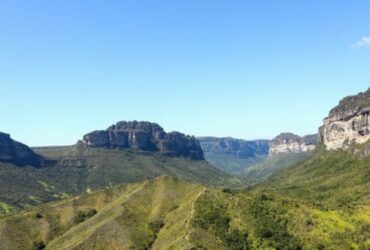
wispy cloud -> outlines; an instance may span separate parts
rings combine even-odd
[[[370,36],[365,36],[363,37],[358,41],[355,43],[355,45],[357,48],[366,47],[370,47]]]

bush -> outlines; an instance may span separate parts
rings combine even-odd
[[[74,221],[75,224],[79,224],[79,223],[83,222],[92,217],[96,214],[97,214],[97,210],[95,209],[90,209],[86,211],[78,211],[77,215],[75,216]]]
[[[45,248],[46,246],[43,241],[38,241],[33,244],[33,249],[36,250],[41,250]]]

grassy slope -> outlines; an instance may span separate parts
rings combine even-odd
[[[273,195],[280,198],[287,197],[294,200],[299,204],[307,204],[300,207],[297,212],[293,213],[291,217],[302,223],[293,226],[294,231],[298,233],[302,241],[321,246],[328,246],[337,245],[339,249],[370,249],[370,156],[364,157],[359,157],[346,151],[339,150],[326,152],[324,149],[320,148],[308,159],[302,163],[284,170],[264,183],[256,187],[254,191],[258,194],[266,194]],[[359,151],[363,145],[353,149]],[[337,249],[334,247],[328,247],[331,249]]]
[[[62,201],[46,204],[0,219],[0,249],[32,249],[44,242],[46,249],[163,249],[349,249],[365,249],[369,247],[370,209],[364,205],[356,205],[351,212],[343,210],[328,210],[311,202],[285,197],[272,193],[250,193],[245,191],[219,190],[169,177],[159,177],[152,180],[118,186]],[[95,215],[88,212],[94,210],[98,211]]]
[[[33,249],[38,243],[42,242],[47,245],[47,249],[144,249],[154,245],[175,246],[175,248],[189,244],[185,239],[186,231],[185,225],[192,203],[197,195],[202,191],[203,187],[197,184],[188,183],[175,178],[165,177],[159,177],[155,179],[138,183],[124,185],[82,196],[48,204],[20,213],[0,219],[0,249]],[[87,212],[95,209],[97,213],[84,221],[76,220],[83,211]],[[157,241],[160,235],[161,240]]]
[[[250,185],[261,182],[267,179],[271,176],[277,173],[283,169],[290,167],[304,160],[310,156],[310,152],[304,152],[300,153],[294,153],[280,154],[268,157],[266,160],[258,164],[247,169],[242,173],[240,175],[241,178],[246,181],[247,184]]]
[[[296,199],[300,199],[325,206],[329,208],[344,208],[348,206],[359,205],[366,205],[370,204],[370,156],[363,158],[358,157],[348,152],[339,150],[326,152],[322,149],[318,149],[311,157],[300,164],[284,170],[261,185],[257,187],[257,191],[280,193]]]
[[[223,154],[218,154],[216,155],[205,155],[206,160],[212,165],[225,172],[230,174],[237,175],[255,165],[259,164],[267,159],[265,155],[258,155],[254,157],[248,158],[241,158],[233,155]]]
[[[8,212],[12,209],[18,207],[25,207],[63,198],[92,190],[98,188],[115,185],[121,183],[128,183],[140,181],[162,175],[177,176],[183,179],[197,182],[213,186],[233,186],[241,183],[238,179],[230,176],[213,167],[204,161],[194,161],[187,159],[178,157],[166,157],[154,154],[140,154],[123,150],[91,149],[72,148],[55,148],[38,150],[38,152],[58,161],[56,166],[38,169],[30,167],[18,167],[8,164],[0,164],[0,212]]]

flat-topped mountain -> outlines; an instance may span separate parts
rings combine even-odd
[[[316,148],[318,134],[308,135],[301,137],[292,133],[282,133],[276,137],[271,141],[270,146],[269,153],[270,155],[274,155],[282,153],[297,153],[310,151]]]
[[[241,158],[245,158],[252,157],[258,154],[268,154],[269,148],[269,140],[257,140],[249,141],[227,137],[226,138],[208,137],[198,137],[202,148],[205,155],[213,155],[222,153],[237,156]]]
[[[194,160],[204,160],[203,153],[198,140],[195,137],[186,135],[178,132],[172,132],[166,133],[162,127],[155,123],[132,121],[127,122],[125,121],[121,121],[116,124],[111,126],[105,130],[94,131],[83,136],[81,143],[89,147],[118,148],[127,148],[135,150],[153,152],[158,152],[165,155],[172,156],[179,156],[188,157]]]
[[[4,133],[0,132],[0,162],[8,162],[16,165],[23,166],[28,165],[38,167],[40,166],[42,161],[42,157],[33,152],[29,147],[19,142],[12,140],[9,134]]]
[[[370,88],[366,92],[356,95],[347,97],[340,101],[339,105],[331,110],[328,117],[324,119],[324,123],[320,130],[320,142],[324,143],[329,150],[331,149],[346,148],[353,143],[363,143],[370,139],[370,127],[368,118],[370,111]]]
[[[228,138],[206,137],[198,137],[198,141],[199,140],[206,159],[208,161],[213,165],[217,167],[222,170],[232,174],[237,174],[250,166],[254,165],[262,161],[267,157],[269,149],[269,140],[259,140],[249,141],[227,137]]]

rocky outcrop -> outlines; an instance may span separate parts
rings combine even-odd
[[[260,140],[248,141],[239,139],[229,138],[231,137],[226,138],[208,137],[198,137],[198,139],[205,155],[219,155],[221,154],[234,156],[240,158],[249,158],[254,157],[258,155],[267,155],[269,151],[269,140]]]
[[[317,144],[317,140],[318,134],[303,136],[305,137],[301,137],[292,133],[282,133],[276,137],[271,141],[270,146],[269,155],[274,155],[282,153],[297,153],[310,151],[315,149]]]
[[[16,165],[23,166],[27,165],[37,167],[41,166],[42,161],[42,157],[36,154],[27,146],[23,144],[16,141],[12,140],[9,134],[1,133],[0,131],[0,162],[7,162],[12,163]]]
[[[320,142],[326,145],[326,149],[330,150],[344,148],[342,149],[348,148],[348,146],[354,143],[362,144],[370,139],[370,126],[369,122],[370,104],[370,89],[365,92],[354,96],[347,97],[340,101],[339,105],[331,110],[328,117],[324,119],[324,123],[320,130]]]
[[[166,133],[158,124],[147,122],[129,121],[131,122],[121,121],[116,124],[111,126],[105,130],[94,131],[85,135],[80,143],[90,147],[119,148],[126,148],[139,151],[158,152],[168,156],[179,156],[188,157],[194,160],[204,160],[203,153],[198,140],[192,136],[188,136],[178,132],[174,132]]]

